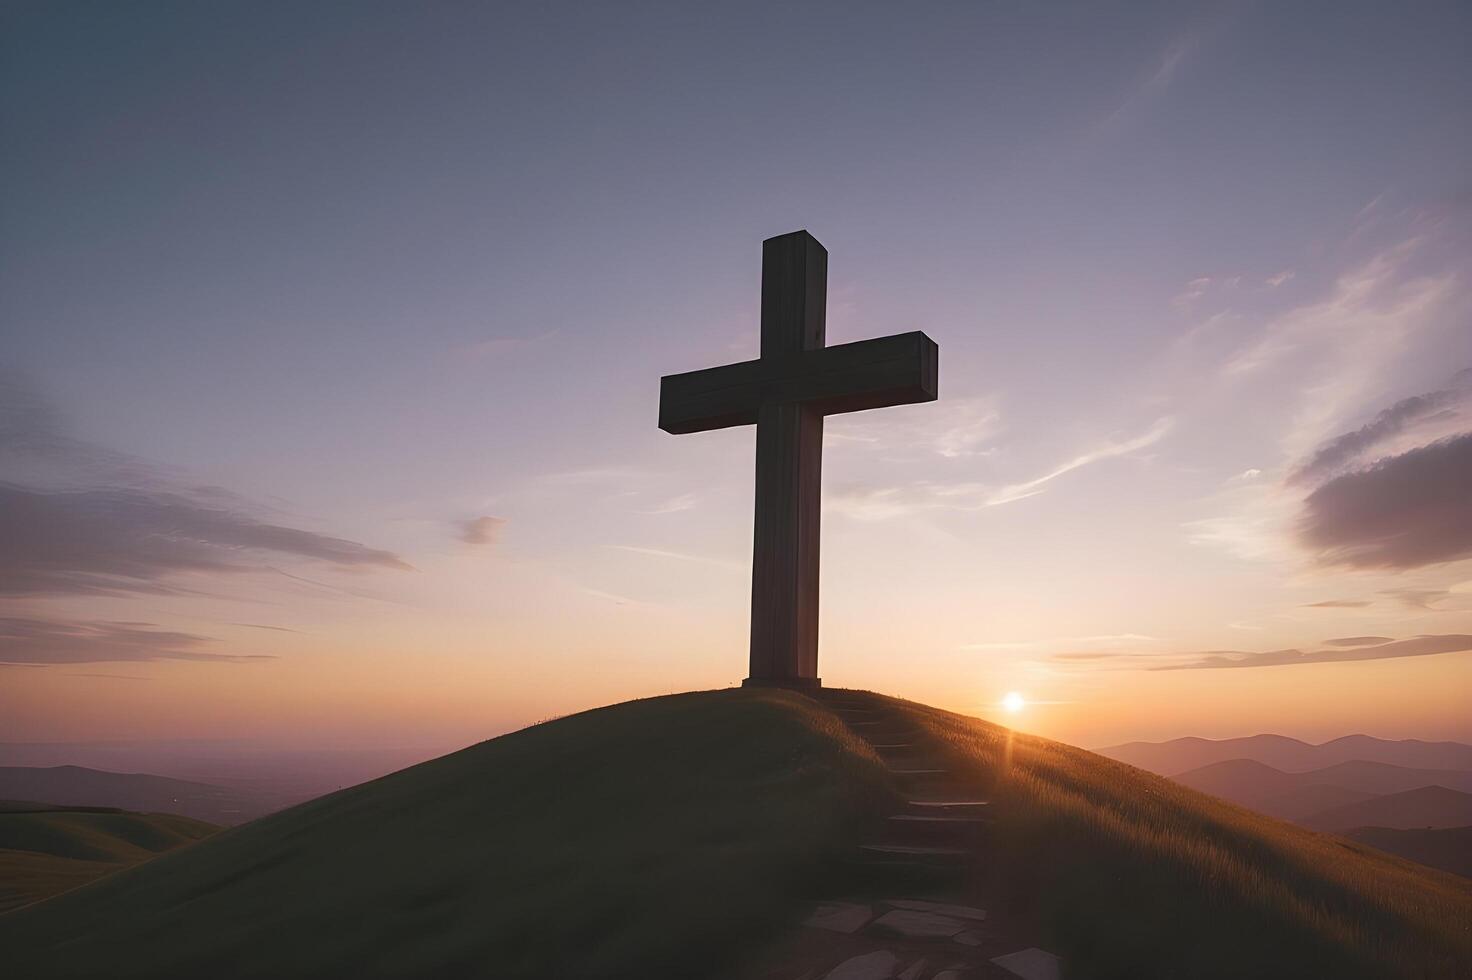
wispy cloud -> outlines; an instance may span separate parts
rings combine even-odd
[[[1373,604],[1368,600],[1332,599],[1311,603],[1303,604],[1303,608],[1319,608],[1342,609],[1365,608]]]
[[[1438,431],[1423,437],[1421,441],[1425,442],[1472,425],[1472,420],[1463,414],[1463,409],[1472,403],[1472,369],[1460,373],[1447,388],[1406,398],[1383,410],[1370,422],[1360,428],[1335,437],[1318,448],[1310,457],[1295,468],[1288,478],[1290,484],[1309,485],[1338,474],[1347,467],[1396,439],[1429,423],[1438,426]]]
[[[645,511],[646,514],[658,515],[682,512],[691,510],[695,508],[697,501],[696,495],[692,493],[685,493],[668,499]]]
[[[1169,87],[1200,43],[1198,34],[1193,31],[1178,36],[1169,42],[1116,107],[1099,122],[1098,127],[1101,131],[1115,129],[1127,121],[1138,109],[1147,104]]]
[[[705,564],[726,568],[745,568],[740,563],[732,561],[668,550],[638,546],[624,545],[605,545],[609,549],[664,559]]]
[[[963,644],[960,649],[969,650],[1035,650],[1071,646],[1099,645],[1106,647],[1132,646],[1141,643],[1155,642],[1157,637],[1134,633],[1120,633],[1046,638],[1042,639],[982,642]],[[1086,659],[1110,655],[1108,653],[1090,653],[1060,654],[1061,659]]]
[[[1132,438],[1121,440],[1109,439],[1063,463],[1041,476],[1025,482],[1003,487],[989,498],[986,506],[994,506],[1019,500],[1041,493],[1047,484],[1060,477],[1086,466],[1103,460],[1127,455],[1152,446],[1168,434],[1175,421],[1169,417],[1162,417],[1154,422],[1148,430]]]
[[[1437,608],[1436,603],[1449,597],[1453,594],[1451,590],[1446,589],[1396,588],[1398,589],[1381,590],[1383,594],[1400,602],[1404,608],[1420,611],[1433,611]]]
[[[78,621],[29,617],[0,617],[0,663],[21,664],[65,664],[132,661],[181,660],[236,663],[273,659],[262,655],[232,655],[211,653],[206,649],[213,639],[196,634],[162,629],[150,623],[134,622]]]
[[[1344,647],[1306,651],[1297,648],[1262,652],[1212,651],[1189,655],[1192,659],[1182,663],[1149,667],[1153,671],[1248,668],[1335,662],[1351,662],[1425,656],[1451,653],[1472,652],[1472,635],[1449,634],[1445,635],[1423,635],[1410,639],[1380,643],[1372,646]]]
[[[200,503],[181,494],[127,489],[47,491],[0,484],[0,539],[7,543],[0,555],[0,595],[25,596],[148,593],[172,592],[165,579],[180,572],[228,573],[260,568],[249,561],[250,555],[285,555],[346,567],[412,568],[395,554],[336,537],[265,522],[245,514]]]
[[[1160,441],[1171,429],[1174,420],[1164,416],[1139,435],[1125,439],[1109,438],[1056,466],[1040,476],[1020,483],[998,485],[972,481],[918,481],[907,485],[880,487],[851,486],[833,488],[824,502],[833,512],[859,520],[884,520],[928,510],[977,510],[1004,505],[1043,493],[1053,481],[1082,468],[1101,461],[1135,453]]]

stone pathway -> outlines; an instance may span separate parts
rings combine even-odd
[[[911,726],[879,697],[859,692],[824,690],[815,694],[878,752],[906,797],[905,805],[886,820],[883,835],[861,846],[855,860],[863,866],[863,878],[893,890],[896,897],[846,897],[819,903],[779,954],[778,965],[756,975],[773,980],[1017,980],[1061,980],[1063,963],[1057,956],[1019,941],[1022,926],[997,920],[975,902],[983,887],[991,803],[969,791]]]

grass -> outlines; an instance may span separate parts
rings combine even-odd
[[[826,876],[888,799],[878,760],[828,713],[800,695],[773,691],[732,691],[674,696],[618,705],[542,724],[264,818],[43,903],[0,917],[0,942],[7,964],[25,976],[468,976],[547,977],[702,976],[725,964],[722,952],[758,944],[790,920],[797,897],[823,890]]]
[[[1056,949],[1074,965],[1070,977],[1472,977],[1472,881],[1423,867],[1331,835],[1316,833],[1250,812],[1146,772],[1070,746],[917,704],[892,702],[943,745],[954,765],[988,790],[1000,816],[992,856],[1001,889],[1042,925]]]
[[[218,834],[50,900],[0,916],[0,944],[8,976],[314,976],[695,977],[715,975],[793,922],[801,901],[840,886],[840,860],[894,801],[877,758],[820,705],[797,694],[772,691],[721,691],[632,702],[545,723]],[[987,857],[997,888],[1070,964],[1070,978],[1472,977],[1472,883],[1333,837],[1272,820],[1092,753],[918,704],[892,701],[951,756],[951,764],[995,800],[1000,819]]]
[[[101,808],[48,807],[43,804],[0,805],[0,912],[59,894],[120,869],[154,858],[157,854],[206,837],[220,829],[209,823],[169,814],[144,814]]]

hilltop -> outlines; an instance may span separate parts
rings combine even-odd
[[[26,976],[395,975],[559,977],[743,975],[737,955],[766,949],[835,887],[856,887],[843,861],[896,798],[892,779],[876,754],[820,702],[788,691],[730,690],[630,702],[538,725],[254,821],[48,901],[0,917],[0,946]],[[1333,836],[1280,823],[1099,755],[921,705],[884,699],[997,809],[987,840],[988,889],[1066,958],[1078,977],[1460,976],[1472,963],[1472,884]]]
[[[61,893],[123,868],[151,859],[158,854],[207,837],[220,829],[214,825],[178,815],[133,813],[114,808],[67,807],[17,801],[0,801],[0,912]]]

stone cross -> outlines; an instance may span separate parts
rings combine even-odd
[[[673,435],[755,423],[757,427],[754,547],[752,584],[750,670],[746,686],[817,687],[820,495],[823,418],[828,415],[937,399],[938,346],[921,331],[828,347],[825,343],[827,251],[805,230],[764,241],[760,317],[760,358],[661,378],[659,427]]]

